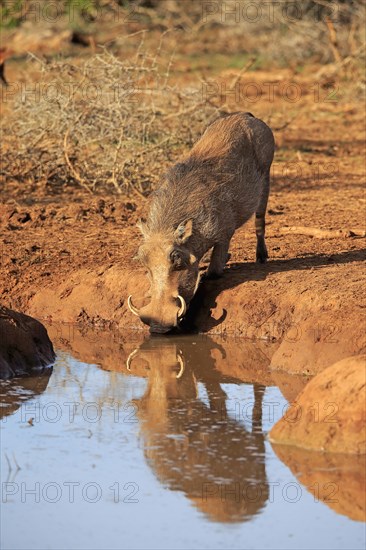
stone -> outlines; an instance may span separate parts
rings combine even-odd
[[[16,312],[4,307],[0,307],[0,379],[8,379],[17,376],[23,376],[31,374],[40,374],[54,362],[55,354],[52,344],[45,328],[39,321],[22,313]]]

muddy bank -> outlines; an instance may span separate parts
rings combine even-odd
[[[327,257],[320,255],[310,258],[301,258],[269,262],[265,267],[252,263],[230,264],[222,280],[203,282],[191,306],[184,328],[212,335],[227,336],[241,342],[262,340],[278,344],[271,358],[271,369],[293,373],[315,374],[342,358],[363,353],[366,349],[366,341],[360,292],[359,270],[362,264],[362,250],[337,254],[334,260],[338,266],[330,265]],[[82,269],[72,273],[61,284],[54,284],[35,293],[27,302],[27,311],[35,317],[53,322],[78,323],[97,326],[112,326],[122,333],[136,329],[147,333],[147,329],[127,308],[127,296],[133,293],[135,305],[142,306],[148,285],[147,279],[141,271],[126,270],[119,265],[99,264],[97,268]],[[348,281],[345,287],[338,283],[343,280]]]
[[[250,224],[238,231],[231,246],[232,258],[222,279],[202,283],[188,313],[186,327],[206,334],[227,336],[241,342],[245,340],[275,342],[277,347],[271,359],[271,370],[314,375],[341,358],[366,352],[366,343],[364,298],[361,292],[364,251],[362,238],[313,239],[306,236],[279,236],[280,226],[275,215],[273,223],[269,216],[268,245],[271,260],[265,265],[254,264],[255,236]],[[123,333],[131,330],[147,331],[146,327],[127,309],[127,296],[131,293],[138,308],[143,304],[148,282],[139,265],[132,260],[139,243],[138,231],[133,225],[144,210],[129,202],[94,199],[88,205],[83,199],[69,206],[55,205],[19,207],[3,206],[2,215],[4,238],[1,259],[1,272],[4,283],[1,296],[4,304],[41,320],[90,326],[112,327]]]
[[[49,369],[55,358],[53,347],[46,330],[40,322],[26,315],[1,307],[0,310],[0,379],[5,379],[32,374],[39,374],[48,368]]]

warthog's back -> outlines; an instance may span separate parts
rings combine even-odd
[[[154,197],[148,222],[149,227],[156,231],[163,231],[172,228],[186,218],[193,218],[197,228],[201,229],[204,236],[214,240],[217,233],[223,229],[223,225],[229,225],[229,231],[233,231],[247,220],[255,211],[261,197],[263,187],[268,176],[274,153],[274,139],[270,128],[263,122],[248,113],[235,113],[215,120],[206,130],[201,138],[194,146],[188,156],[169,170]]]
[[[194,146],[191,151],[190,156],[198,159],[221,159],[228,168],[245,159],[250,162],[254,160],[258,169],[264,173],[268,171],[272,162],[274,153],[274,138],[271,130],[266,124],[249,113],[234,113],[215,120],[206,130],[201,138]]]

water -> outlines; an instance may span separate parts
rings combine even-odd
[[[280,448],[273,449],[266,436],[271,427],[281,416],[288,403],[282,392],[290,394],[306,382],[300,378],[277,378],[281,391],[266,368],[270,351],[264,346],[259,348],[247,343],[230,343],[208,338],[203,341],[195,337],[156,339],[141,343],[116,342],[111,335],[105,334],[91,340],[79,335],[66,345],[63,338],[56,339],[60,349],[52,374],[39,377],[2,382],[0,389],[6,396],[2,410],[1,435],[2,505],[1,514],[1,547],[5,549],[236,548],[277,548],[356,549],[365,547],[365,532],[362,518],[364,465],[359,459],[321,455]],[[131,354],[128,371],[125,360],[136,347],[137,351]]]

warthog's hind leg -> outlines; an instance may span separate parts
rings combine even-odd
[[[257,243],[256,254],[256,258],[257,262],[264,263],[268,260],[268,253],[267,248],[265,242],[265,217],[259,217],[256,213],[255,225],[256,229]]]
[[[257,262],[265,263],[268,258],[268,252],[266,247],[265,238],[265,217],[268,199],[270,184],[270,178],[269,173],[265,179],[265,185],[264,183],[263,193],[258,207],[255,218],[255,227],[257,240],[256,257]]]

